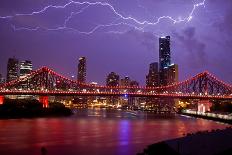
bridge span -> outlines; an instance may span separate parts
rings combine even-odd
[[[225,83],[206,71],[198,74],[184,81],[179,82],[171,85],[158,87],[126,87],[121,86],[113,87],[83,83],[78,82],[65,77],[46,67],[42,67],[29,75],[23,78],[19,78],[13,81],[6,83],[0,85],[0,103],[2,103],[5,95],[36,95],[43,97],[40,101],[47,105],[46,96],[121,96],[126,95],[132,97],[140,97],[163,98],[191,99],[209,100],[216,99],[227,100],[232,99],[232,85]]]

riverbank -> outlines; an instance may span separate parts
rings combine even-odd
[[[211,120],[215,121],[220,122],[231,124],[232,124],[232,120],[224,117],[227,115],[223,116],[225,115],[219,115],[219,113],[217,117],[217,114],[215,114],[207,113],[209,114],[205,113],[207,114],[202,114],[194,112],[189,113],[191,112],[189,112],[183,111],[178,114],[194,117],[197,118],[208,119],[206,120]]]
[[[160,142],[150,145],[145,149],[143,153],[139,153],[136,155],[162,155],[166,154],[171,155],[182,155],[186,154],[191,155],[211,155],[215,154],[220,155],[231,155],[232,153],[232,128],[227,128],[223,130],[212,130],[211,132],[205,131],[201,131],[194,133],[188,133],[185,137],[164,141]]]
[[[68,108],[67,108],[61,103],[50,103],[48,108],[43,108],[42,104],[36,100],[7,100],[4,104],[0,105],[0,119],[9,119],[14,118],[12,119],[19,118],[28,118],[47,117],[57,117],[68,116],[72,115],[72,111]]]

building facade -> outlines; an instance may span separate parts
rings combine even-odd
[[[159,86],[159,67],[158,62],[153,62],[155,63],[151,63],[149,67],[149,72],[147,76],[146,77],[146,86],[149,87],[155,87]]]
[[[10,58],[8,59],[7,68],[7,82],[14,80],[18,78],[19,64],[19,63],[18,59],[14,58]]]
[[[86,83],[86,58],[85,57],[81,57],[79,58],[78,69],[77,80],[82,83]]]
[[[170,85],[171,85],[178,82],[179,75],[178,74],[178,65],[176,64],[172,64],[168,67],[167,71],[166,75],[167,73],[167,84]]]
[[[160,78],[159,82],[160,86],[164,86],[168,84],[167,79],[167,73],[166,75],[168,67],[171,65],[171,60],[170,43],[170,36],[165,36],[167,37],[163,37],[159,38],[159,69],[160,75],[159,73],[160,77],[158,78]]]
[[[106,81],[106,85],[109,86],[119,86],[120,82],[120,76],[114,72],[112,72],[107,76]],[[119,103],[120,99],[118,96],[111,96],[107,97],[107,104],[111,104],[115,105]]]
[[[114,72],[112,72],[107,76],[106,81],[106,85],[109,86],[119,86],[119,75]]]
[[[131,81],[129,77],[127,75],[126,77],[120,80],[120,86],[130,86]]]
[[[23,61],[21,61],[20,64],[20,68],[19,72],[20,74],[20,78],[23,78],[30,74],[33,68],[32,63],[31,61],[27,60]]]

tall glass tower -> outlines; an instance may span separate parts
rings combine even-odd
[[[164,69],[169,66],[171,65],[171,60],[170,45],[170,36],[165,36],[167,37],[163,37],[159,38],[159,56],[160,70]]]
[[[166,71],[171,64],[171,60],[170,45],[170,36],[165,36],[167,37],[163,37],[159,38],[159,63],[160,79],[160,85],[162,86],[167,85],[167,77],[166,72],[168,71]]]
[[[85,83],[86,81],[86,58],[84,57],[80,57],[79,60],[78,69],[78,73],[77,80],[80,82]]]

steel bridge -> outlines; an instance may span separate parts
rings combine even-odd
[[[0,85],[0,104],[3,103],[4,97],[6,95],[36,95],[40,96],[40,101],[44,104],[48,104],[48,96],[118,96],[127,95],[133,97],[143,97],[166,98],[191,99],[211,100],[212,99],[232,99],[232,85],[225,83],[206,71],[199,74],[184,81],[172,84],[172,85],[157,87],[138,87],[118,86],[114,87],[98,85],[94,85],[85,83],[81,83],[65,77],[46,67],[43,67],[31,73],[31,74],[23,78],[19,78],[13,81],[6,83]]]

